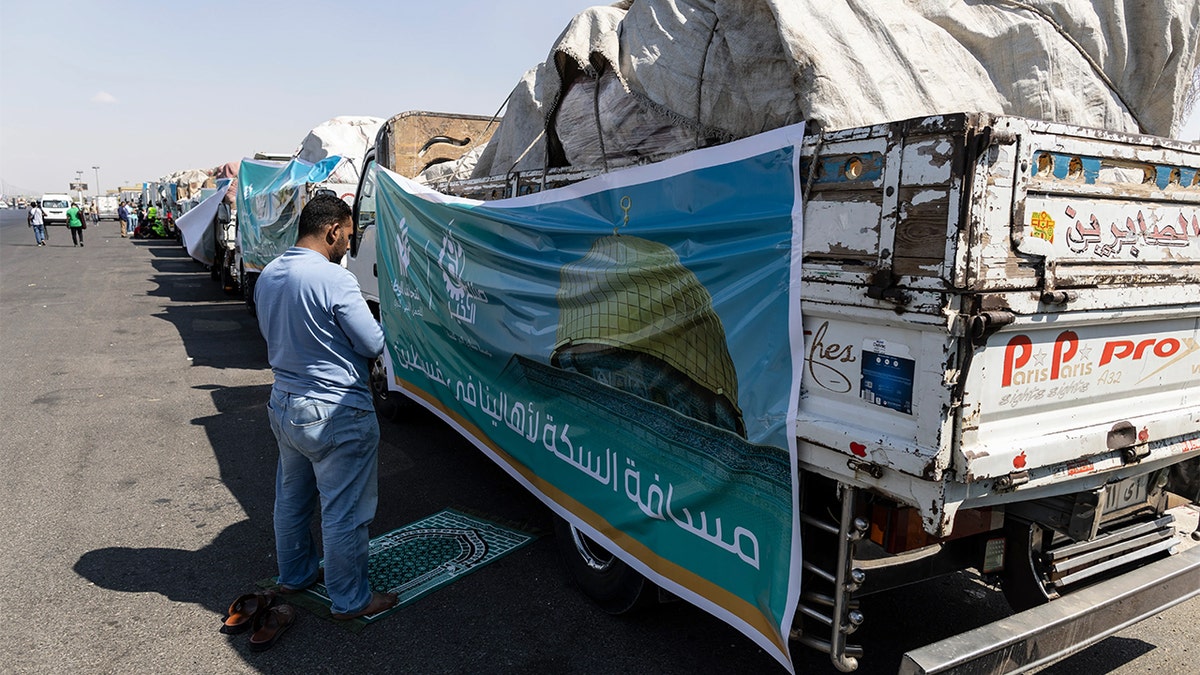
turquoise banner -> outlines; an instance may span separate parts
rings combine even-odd
[[[295,244],[297,238],[299,215],[307,197],[306,185],[325,181],[342,160],[340,156],[332,155],[315,164],[296,159],[286,163],[246,159],[240,163],[238,179],[237,210],[238,235],[244,265],[248,270],[260,271],[271,261]]]
[[[793,327],[799,327],[798,283],[800,228],[796,168],[802,126],[788,129],[525,197],[483,203],[441,195],[381,168],[376,171],[380,309],[395,386],[439,413],[560,514],[659,584],[737,626],[789,666],[787,636],[799,591],[794,442],[794,404],[800,364],[793,359]]]

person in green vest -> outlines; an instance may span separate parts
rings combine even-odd
[[[156,237],[163,238],[167,236],[163,225],[158,218],[159,209],[152,204],[147,211],[147,223],[149,231]]]
[[[83,230],[86,226],[84,220],[85,216],[79,205],[73,202],[71,206],[67,211],[67,225],[72,237],[74,246],[81,247],[84,245],[83,240]]]

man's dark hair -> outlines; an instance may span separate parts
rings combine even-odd
[[[343,200],[333,195],[320,194],[308,202],[300,214],[298,240],[310,236],[323,234],[326,228],[352,216],[352,210]]]

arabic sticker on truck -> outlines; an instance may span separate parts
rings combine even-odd
[[[876,341],[871,341],[864,345],[860,387],[860,397],[867,402],[907,414],[912,414],[912,397],[915,360],[890,354],[882,350],[887,346]]]

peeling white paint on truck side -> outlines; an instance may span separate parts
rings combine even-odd
[[[1081,478],[1131,447],[1154,448],[1139,464],[1175,459],[1200,427],[1200,147],[1015,119],[959,116],[883,126],[863,138],[842,142],[835,133],[821,144],[822,167],[855,160],[880,163],[870,180],[819,178],[806,205],[804,306],[807,374],[801,404],[802,461],[818,472],[878,490],[919,510],[929,534],[946,536],[958,508],[1020,500],[1022,491],[1054,484],[1069,493],[1108,478]],[[856,250],[830,251],[818,242],[843,241],[844,222],[828,216],[846,210],[856,213],[855,231],[868,231]],[[872,394],[873,379],[911,370],[911,381],[885,399]],[[912,480],[926,480],[940,498],[928,502],[913,499]],[[846,468],[848,458],[882,470],[880,479]],[[1137,169],[1138,183],[1117,182],[1109,168]],[[1063,474],[1062,465],[1090,461],[1093,469]],[[1113,429],[1134,428],[1129,439]]]

